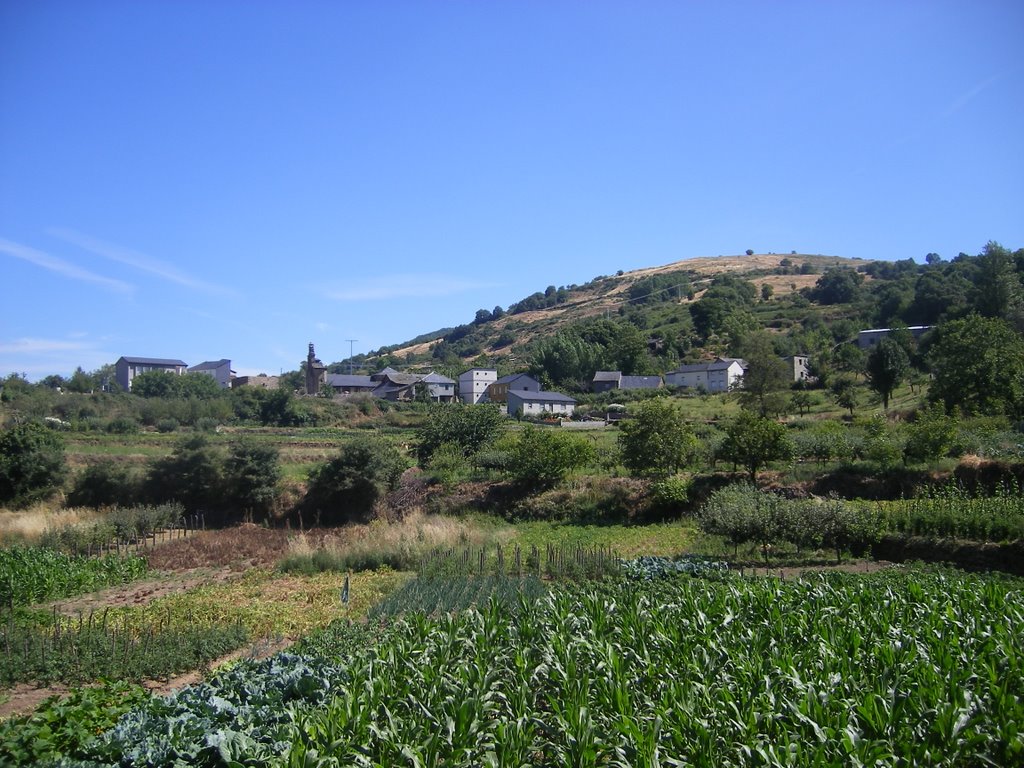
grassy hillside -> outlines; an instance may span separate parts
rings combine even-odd
[[[696,258],[605,276],[599,276],[583,284],[557,287],[550,286],[510,305],[498,318],[489,310],[480,310],[477,318],[457,327],[425,333],[409,341],[383,348],[354,360],[370,369],[387,364],[407,366],[459,366],[485,354],[491,366],[523,367],[534,342],[591,319],[627,320],[648,333],[653,346],[686,338],[693,330],[688,306],[700,300],[715,277],[734,276],[752,282],[759,297],[765,285],[770,287],[771,299],[758,314],[766,326],[785,326],[784,317],[799,319],[804,313],[796,312],[793,304],[802,305],[798,291],[811,288],[826,269],[837,267],[860,269],[873,262],[832,256],[804,254],[755,254]],[[841,318],[844,311],[817,312],[825,320]]]

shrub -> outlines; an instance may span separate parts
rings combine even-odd
[[[225,479],[231,506],[249,513],[259,512],[266,514],[272,507],[278,495],[281,472],[278,449],[271,445],[264,445],[244,439],[232,445],[225,463]]]
[[[189,513],[218,506],[223,496],[224,462],[221,452],[209,444],[207,436],[193,435],[179,442],[170,456],[158,460],[151,465],[144,483],[143,495],[152,502],[180,501]]]
[[[689,495],[692,482],[690,478],[680,475],[674,475],[652,483],[650,487],[650,496],[652,505],[655,509],[666,512],[678,512],[689,504]]]
[[[432,454],[429,460],[427,468],[434,479],[447,487],[455,484],[468,468],[467,460],[461,447],[454,443],[442,443]]]
[[[136,434],[140,429],[140,425],[138,421],[129,417],[122,416],[110,420],[106,425],[106,432],[113,434]]]
[[[97,508],[105,506],[129,505],[136,502],[140,495],[140,479],[127,465],[108,459],[86,467],[75,479],[73,487],[68,496],[69,505]]]
[[[924,462],[941,458],[947,455],[955,442],[958,430],[958,414],[947,416],[940,404],[935,404],[918,412],[915,421],[908,427],[906,445],[904,449],[904,455],[907,460]]]
[[[51,496],[58,490],[66,474],[63,440],[59,434],[38,423],[28,422],[3,431],[0,435],[0,503],[8,503],[18,506]]]
[[[526,426],[514,444],[508,470],[514,481],[524,488],[539,489],[555,485],[571,471],[584,467],[597,457],[592,443],[580,436],[532,426]]]
[[[163,433],[173,433],[178,429],[179,423],[176,419],[170,418],[164,419],[157,422],[156,427],[158,432]]]
[[[367,437],[359,437],[343,447],[335,458],[311,471],[305,505],[317,514],[322,523],[335,523],[368,518],[376,502],[388,491],[394,489],[405,467],[405,461],[395,447],[381,440]]]
[[[445,443],[458,445],[465,456],[471,456],[496,439],[503,431],[506,420],[495,405],[461,405],[447,404],[432,406],[429,410],[428,417],[422,426],[416,431],[417,455],[421,465],[428,462],[432,453]]]

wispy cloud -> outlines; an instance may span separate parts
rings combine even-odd
[[[56,352],[90,350],[94,346],[87,342],[52,339],[46,339],[25,337],[5,342],[0,342],[0,353],[7,354],[42,354]]]
[[[985,80],[978,83],[951,102],[941,114],[942,118],[949,117],[962,109],[977,96],[996,82],[1002,76],[998,73]]]
[[[485,288],[493,287],[493,283],[487,283],[454,276],[435,274],[398,274],[394,275],[353,280],[342,285],[326,287],[323,292],[327,298],[339,301],[376,301],[400,298],[426,298],[447,296]]]
[[[95,284],[120,293],[130,293],[134,290],[134,286],[120,280],[103,276],[87,270],[72,263],[35,249],[4,239],[0,237],[0,252],[33,264],[67,278]]]
[[[71,230],[58,228],[50,230],[51,234],[94,254],[131,267],[137,270],[151,274],[163,280],[205,293],[226,295],[234,292],[230,289],[206,282],[184,272],[173,265],[142,253],[117,245],[102,241],[96,238]]]
[[[93,370],[106,363],[112,362],[112,356],[98,346],[95,341],[87,340],[22,337],[9,340],[0,340],[0,375],[12,372],[23,373],[35,380],[54,373],[69,375],[76,367],[81,366],[86,370]]]

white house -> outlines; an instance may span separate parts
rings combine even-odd
[[[458,376],[458,396],[465,404],[475,404],[488,401],[486,394],[488,388],[498,380],[497,369],[479,369],[475,368],[466,371]]]
[[[811,378],[809,367],[809,358],[805,355],[784,356],[783,360],[786,364],[788,373],[790,374],[793,382],[805,381]]]
[[[123,356],[115,362],[115,378],[119,385],[126,391],[130,391],[133,378],[142,373],[156,370],[167,371],[181,376],[188,366],[182,360]]]
[[[234,373],[231,369],[231,361],[228,359],[222,359],[217,361],[206,361],[188,368],[188,373],[202,373],[210,376],[215,379],[221,388],[230,388]]]
[[[542,416],[546,415],[571,416],[574,412],[576,400],[569,396],[558,392],[517,390],[509,390],[507,394],[507,410],[509,416]]]
[[[743,375],[745,368],[745,361],[735,358],[719,358],[713,362],[684,365],[665,375],[665,381],[670,386],[695,389],[702,388],[709,392],[727,392],[738,384]]]

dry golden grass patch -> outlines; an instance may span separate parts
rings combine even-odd
[[[22,510],[0,510],[0,544],[6,545],[16,542],[33,543],[49,530],[92,523],[101,518],[104,513],[88,508],[58,508],[52,503],[43,502]]]
[[[349,525],[333,533],[320,536],[320,532],[302,533],[291,538],[288,544],[288,556],[305,557],[324,550],[339,558],[371,559],[367,556],[383,553],[397,553],[411,557],[437,548],[472,547],[506,543],[514,534],[513,528],[499,529],[484,526],[466,519],[426,514],[418,510],[412,512],[400,521],[392,522],[377,520],[367,525]]]

